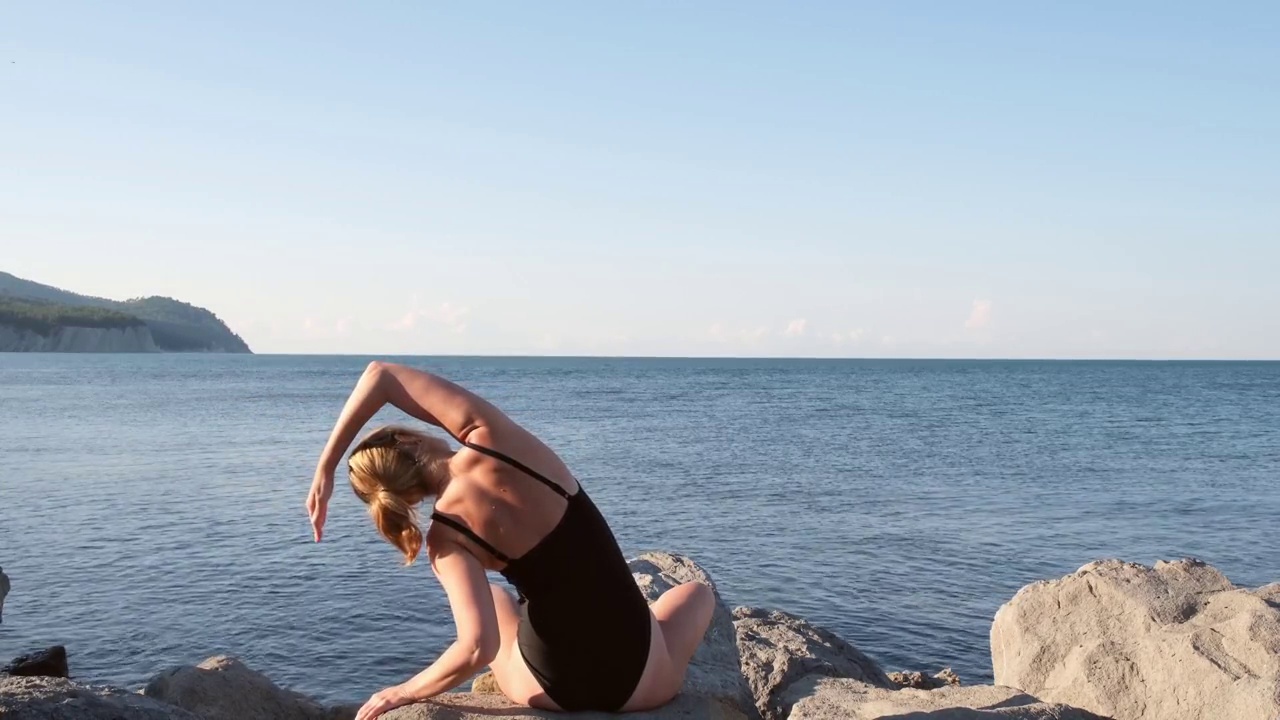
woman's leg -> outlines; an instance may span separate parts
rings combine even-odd
[[[672,669],[678,676],[682,685],[688,664],[703,640],[715,608],[715,598],[710,586],[696,582],[689,582],[671,589],[656,600],[651,606],[651,610],[661,626]]]
[[[641,681],[623,710],[627,711],[652,709],[667,703],[677,695],[683,685],[689,663],[703,639],[715,608],[715,596],[710,587],[701,583],[689,582],[670,589],[650,605],[654,628],[649,657]]]
[[[560,709],[545,693],[526,665],[518,647],[519,610],[516,602],[504,588],[490,584],[500,631],[500,650],[490,666],[494,679],[505,696],[515,704],[556,711]]]

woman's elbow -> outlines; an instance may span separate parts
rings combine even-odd
[[[473,667],[478,668],[490,665],[496,658],[500,650],[501,644],[500,638],[496,633],[460,640]]]

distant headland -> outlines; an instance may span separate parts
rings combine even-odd
[[[34,282],[0,271],[0,352],[187,352],[252,353],[247,344],[211,311],[172,298],[153,296],[120,301],[83,295]]]

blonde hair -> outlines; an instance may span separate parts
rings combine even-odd
[[[448,451],[448,446],[442,441],[411,429],[395,426],[376,429],[356,445],[348,460],[349,481],[354,492],[365,503],[379,533],[405,556],[405,565],[412,564],[422,549],[423,535],[418,523],[417,504],[433,491],[428,482],[429,473]]]

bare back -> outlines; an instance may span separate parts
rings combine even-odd
[[[521,558],[553,530],[565,512],[566,500],[517,468],[470,447],[474,445],[497,451],[514,459],[557,484],[571,495],[579,491],[578,483],[562,460],[549,447],[507,417],[488,418],[484,425],[471,431],[463,439],[464,445],[450,462],[451,479],[435,502],[434,511],[460,522],[510,558]],[[464,546],[489,570],[500,571],[506,564],[470,538],[441,523],[433,523],[427,535],[427,544],[444,541]]]

